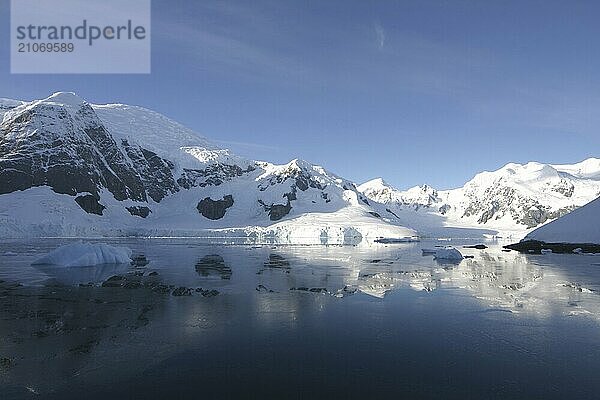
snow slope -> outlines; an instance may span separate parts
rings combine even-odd
[[[464,229],[466,233],[475,233],[474,229],[486,229],[486,233],[495,232],[503,236],[522,237],[534,228],[551,221],[587,203],[600,195],[600,159],[592,158],[572,165],[554,165],[532,162],[525,164],[510,163],[495,171],[479,173],[462,187],[450,190],[437,190],[426,185],[414,187],[405,191],[398,190],[387,184],[380,178],[359,185],[359,190],[372,200],[385,203],[391,211],[398,215],[402,223],[411,225],[426,234],[437,236],[442,235],[452,227]]]
[[[45,99],[30,102],[6,101],[0,129],[0,237],[63,236],[240,236],[286,243],[351,243],[383,237],[402,238],[418,235],[414,230],[403,227],[394,215],[385,215],[385,206],[367,200],[351,182],[307,161],[295,160],[283,165],[244,159],[214,145],[210,141],[164,116],[144,108],[120,104],[92,105],[72,93],[59,92]]]
[[[558,219],[547,224],[529,233],[524,240],[534,240],[549,243],[577,243],[581,244],[586,243],[600,244],[600,197],[591,202]]]

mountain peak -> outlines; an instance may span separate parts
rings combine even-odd
[[[71,106],[79,106],[87,103],[81,98],[72,92],[56,92],[42,101],[47,102],[54,103],[62,105]]]
[[[379,177],[378,177],[365,182],[359,186],[359,188],[363,188],[363,190],[368,188],[372,189],[377,188],[391,187],[383,178]]]

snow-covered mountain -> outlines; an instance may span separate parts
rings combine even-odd
[[[122,235],[238,236],[298,243],[352,243],[384,237],[401,238],[415,236],[416,232],[400,225],[396,216],[387,215],[384,206],[368,200],[351,182],[308,162],[298,160],[282,165],[244,159],[214,145],[207,139],[162,115],[144,108],[120,104],[92,105],[72,93],[59,92],[45,99],[29,102],[0,99],[0,237]]]
[[[600,159],[590,158],[580,163],[569,165],[552,165],[533,162],[522,164],[509,163],[496,171],[479,173],[461,188],[449,190],[436,190],[427,185],[414,187],[405,191],[397,190],[379,178],[360,185],[359,190],[372,200],[386,204],[389,210],[400,218],[401,222],[412,226],[426,234],[439,235],[441,226],[462,228],[483,229],[500,232],[501,235],[511,235],[522,236],[532,229],[566,214],[586,204],[600,195]]]
[[[589,244],[600,244],[600,197],[591,202],[558,219],[536,229],[528,234],[524,240],[533,240],[548,243],[566,243]]]

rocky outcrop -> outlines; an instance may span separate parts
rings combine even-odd
[[[202,215],[206,218],[213,220],[217,220],[223,218],[228,208],[232,207],[234,203],[233,195],[226,195],[220,200],[213,200],[209,197],[205,198],[198,203],[197,208],[201,215]]]
[[[133,206],[129,207],[125,207],[130,213],[131,215],[140,217],[145,218],[152,212],[149,207],[143,206]]]
[[[289,201],[289,197],[286,204],[273,204],[269,205],[265,204],[261,199],[259,202],[267,212],[271,221],[277,221],[281,219],[285,216],[288,215],[292,208],[290,200]],[[285,194],[284,197],[288,197]]]
[[[584,253],[600,253],[600,244],[584,243],[549,243],[533,240],[525,240],[520,242],[504,246],[505,249],[510,249],[524,253],[537,254],[541,254],[545,251],[550,251],[553,253],[565,254]]]
[[[89,194],[84,195],[76,196],[75,200],[80,207],[88,213],[90,214],[103,215],[103,211],[106,207],[99,203],[99,197],[95,195]]]
[[[171,161],[163,159],[153,152],[145,149],[138,145],[134,146],[129,144],[127,140],[123,139],[120,144],[132,162],[133,165],[140,178],[148,196],[156,202],[160,202],[165,196],[179,191],[179,187],[173,176],[174,165]]]
[[[219,164],[214,164],[202,169],[184,169],[181,175],[177,180],[177,183],[182,187],[188,189],[195,187],[218,186],[225,182],[255,170],[257,168],[251,165],[244,169],[237,165]]]
[[[281,219],[285,216],[288,215],[292,208],[290,202],[288,201],[286,205],[276,204],[270,206],[269,211],[269,217],[271,221],[277,221]]]

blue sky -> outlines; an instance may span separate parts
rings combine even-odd
[[[600,144],[600,3],[572,1],[270,1],[152,1],[152,73],[148,75],[10,75],[9,70],[9,0],[0,0],[0,97],[26,99],[43,98],[58,90],[74,91],[92,103],[119,102],[144,106],[161,112],[242,155],[281,163],[300,157],[358,182],[381,176],[400,189],[425,182],[439,188],[458,187],[480,170],[493,170],[509,162],[540,161],[558,163],[575,162],[599,154]]]

